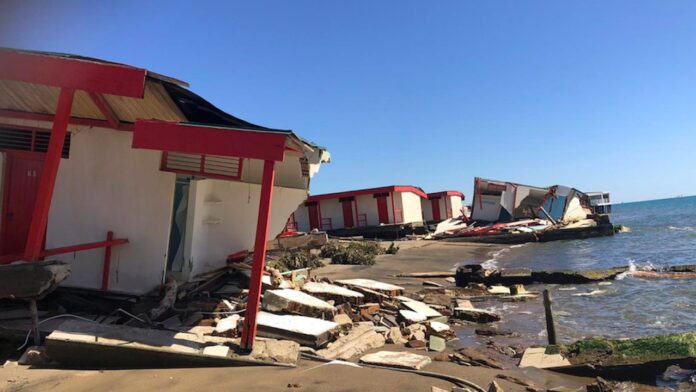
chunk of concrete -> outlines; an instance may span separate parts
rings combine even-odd
[[[431,363],[431,359],[427,356],[404,352],[382,351],[365,355],[360,358],[360,362],[368,364],[394,367],[418,370]]]
[[[339,280],[335,282],[338,284],[349,287],[374,291],[393,297],[403,294],[405,288],[398,286],[394,285],[369,279],[361,279],[351,279]]]
[[[226,357],[229,353],[230,349],[228,346],[220,345],[216,345],[214,346],[210,346],[204,347],[203,352],[204,356],[205,355],[220,357]]]
[[[422,302],[414,300],[409,300],[407,301],[402,301],[402,305],[410,310],[425,316],[426,318],[430,318],[439,317],[443,315],[426,304]]]
[[[345,302],[356,305],[362,304],[364,300],[364,296],[362,293],[340,286],[323,282],[307,282],[302,286],[302,290],[314,296],[327,301],[332,299],[336,304],[347,303]]]
[[[569,361],[560,354],[545,354],[546,348],[542,347],[532,347],[525,350],[519,364],[520,368],[526,367],[547,368],[566,366],[572,365]]]
[[[340,326],[345,328],[349,328],[351,327],[353,323],[351,319],[348,315],[342,313],[340,314],[336,314],[332,320]]]
[[[235,314],[224,318],[217,322],[215,329],[216,334],[222,334],[234,331],[237,329],[240,318],[240,316]]]
[[[422,322],[427,320],[427,316],[423,315],[423,314],[408,310],[402,310],[399,310],[399,314],[403,320],[410,324],[413,323],[417,323]]]
[[[454,317],[464,320],[479,323],[487,323],[491,322],[500,321],[501,317],[497,314],[488,310],[472,308],[462,308],[458,307],[454,309]]]
[[[273,312],[285,312],[299,315],[320,317],[327,318],[332,318],[336,310],[332,305],[318,298],[312,296],[301,291],[289,289],[281,289],[279,290],[267,290],[264,294],[262,302],[262,309]]]
[[[491,294],[498,295],[507,295],[511,294],[510,288],[509,288],[505,286],[495,285],[497,286],[492,286],[488,288],[488,292]]]
[[[132,368],[212,366],[267,365],[295,366],[299,356],[299,345],[294,342],[280,342],[273,340],[256,340],[251,354],[238,354],[239,340],[209,336],[201,337],[191,333],[129,327],[122,325],[107,325],[76,320],[66,320],[46,338],[47,353],[53,359],[62,364],[92,367],[127,367]],[[220,356],[220,349],[209,349],[208,353],[203,351],[212,344],[219,346],[228,346],[232,348],[226,356]],[[279,345],[283,350],[272,349]],[[266,355],[269,352],[274,352],[273,356]]]
[[[291,340],[299,343],[304,346],[308,346],[314,348],[320,348],[328,343],[337,333],[339,326],[336,322],[296,315],[280,315],[264,312],[259,312],[257,319],[259,336]]]
[[[387,333],[386,339],[386,343],[393,344],[402,344],[407,342],[402,333],[400,328],[398,327],[391,327]]]
[[[358,325],[346,335],[331,343],[324,349],[317,351],[317,354],[328,359],[333,359],[348,360],[367,351],[375,348],[382,347],[385,343],[385,339],[382,334],[375,332],[373,326],[367,325]]]
[[[432,335],[430,335],[429,338],[428,347],[430,351],[443,352],[446,348],[446,340],[443,338],[438,336]]]

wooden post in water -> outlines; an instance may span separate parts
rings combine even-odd
[[[547,328],[548,342],[551,346],[557,344],[555,327],[551,307],[551,302],[549,292],[546,288],[543,292],[543,299],[545,311],[546,324]]]

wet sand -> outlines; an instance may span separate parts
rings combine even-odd
[[[323,365],[317,362],[301,360],[297,368],[257,367],[120,370],[109,370],[35,369],[13,366],[0,369],[0,391],[102,391],[167,390],[171,391],[256,389],[266,391],[287,391],[291,390],[314,391],[429,391],[433,385],[448,390],[453,386],[447,381],[413,374],[380,369],[358,368],[341,365]],[[454,270],[456,263],[485,259],[486,255],[498,248],[489,246],[415,241],[401,244],[402,248],[397,255],[381,255],[374,266],[354,266],[330,265],[316,271],[316,276],[325,276],[333,279],[363,277],[399,284],[410,290],[422,289],[422,279],[399,278],[394,275],[405,272],[441,271]],[[544,389],[562,386],[575,388],[591,383],[591,379],[567,376],[533,368],[521,369],[512,366],[507,370],[499,370],[480,367],[468,367],[446,362],[434,362],[423,370],[448,374],[472,381],[485,388],[500,373],[532,381],[540,388]],[[409,351],[434,357],[434,353],[408,349],[400,345],[387,345],[376,350]],[[525,387],[504,380],[496,379],[505,391],[524,391]],[[445,284],[444,279],[427,279]]]

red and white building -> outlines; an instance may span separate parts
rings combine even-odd
[[[427,198],[421,200],[424,219],[428,222],[436,222],[451,218],[455,218],[463,215],[463,207],[464,193],[457,191],[442,191],[440,192],[428,193]]]
[[[64,285],[137,294],[151,291],[171,276],[184,281],[199,273],[225,265],[227,255],[243,250],[255,251],[242,344],[249,349],[253,343],[267,240],[281,232],[292,212],[307,198],[310,178],[329,157],[327,150],[304,141],[290,131],[265,128],[231,116],[187,89],[186,83],[136,67],[78,56],[0,48],[0,193],[2,200],[0,227],[0,264],[49,258],[70,263],[72,272]]]
[[[291,218],[290,224],[295,226],[297,230],[306,232],[315,229],[328,231],[337,229],[365,227],[392,224],[423,222],[423,216],[421,206],[421,200],[427,197],[423,190],[414,186],[385,186],[387,187],[372,188],[310,196],[295,212]]]

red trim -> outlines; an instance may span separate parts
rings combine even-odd
[[[34,53],[2,48],[0,52],[0,80],[13,80],[36,84],[54,86],[75,90],[81,90],[137,98],[142,98],[144,94],[146,70],[125,65],[110,63],[38,53]]]
[[[445,191],[430,193],[426,194],[428,199],[435,198],[445,196],[458,196],[462,198],[463,199],[465,194],[461,193],[463,192],[450,190],[451,191]]]
[[[423,198],[427,198],[427,196],[423,190],[414,186],[409,186],[390,186],[375,188],[364,189],[332,193],[309,196],[307,200],[310,201],[315,201],[346,197],[378,193],[401,192],[409,192],[414,193]]]
[[[394,192],[392,192],[390,193],[392,212],[392,223],[396,224],[397,222],[398,224],[396,217],[395,200],[394,199]]]
[[[48,122],[54,122],[54,116],[49,114],[44,114],[28,112],[0,109],[0,117],[12,118],[30,120]],[[71,117],[69,123],[73,125],[77,125],[104,128],[112,128],[112,127],[106,120],[102,120],[85,118]],[[121,131],[133,131],[133,124],[127,123],[120,123],[118,128],[113,128]],[[49,128],[45,128],[46,132],[51,130]]]
[[[114,239],[110,240],[81,244],[57,248],[42,250],[39,254],[40,257],[48,257],[57,255],[101,248],[105,248],[128,243],[129,239]],[[25,256],[22,254],[10,255],[0,256],[0,264],[5,264],[20,260]]]
[[[230,128],[195,125],[181,123],[152,120],[138,120],[135,125],[132,147],[139,148],[197,154],[204,154],[259,159],[273,161],[282,161],[284,156],[287,134],[280,133],[243,130]]]
[[[259,310],[262,279],[265,264],[268,229],[270,218],[275,170],[273,160],[266,160],[264,164],[260,199],[254,250],[252,271],[249,286],[249,292],[241,340],[241,347],[246,350],[250,351],[252,350],[257,330],[257,315]]]
[[[118,129],[120,125],[120,121],[119,119],[102,94],[89,91],[88,93],[90,97],[93,102],[97,107],[105,118],[107,122],[111,127],[111,128]]]
[[[60,92],[56,110],[56,114],[40,180],[34,209],[26,243],[24,256],[27,261],[34,261],[39,260],[43,245],[50,206],[63,147],[74,96],[74,90],[63,88]]]

